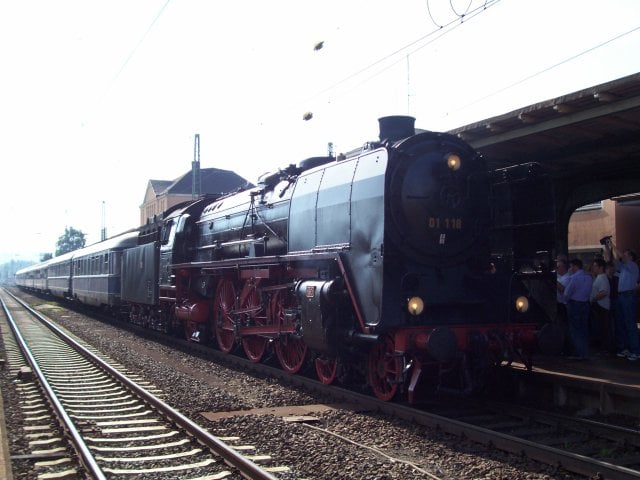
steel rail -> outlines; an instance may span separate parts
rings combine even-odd
[[[80,458],[81,462],[95,480],[106,480],[106,477],[84,441],[81,435],[75,427],[40,368],[37,361],[31,352],[17,326],[4,300],[0,298],[1,303],[9,325],[15,337],[19,347],[38,379],[59,419],[63,422],[63,427],[68,433],[71,438],[71,441]],[[12,295],[21,305],[25,306],[23,302]]]
[[[334,398],[356,405],[358,409],[376,411],[458,436],[464,436],[469,439],[485,445],[492,445],[500,450],[524,456],[548,465],[560,466],[569,471],[588,476],[598,473],[606,480],[640,480],[640,471],[631,469],[535,442],[489,429],[396,403],[382,402],[374,397],[338,387],[324,385],[317,380],[297,375],[291,375],[279,369],[262,364],[257,364],[241,358],[206,349],[198,345],[197,351],[211,351],[212,355],[227,363],[262,374],[266,374],[280,379],[290,384],[323,394],[331,394]]]
[[[322,394],[329,394],[338,400],[356,405],[357,409],[376,411],[448,433],[457,436],[464,436],[483,445],[492,445],[501,450],[520,455],[525,455],[529,458],[548,465],[561,466],[569,471],[588,476],[598,473],[605,479],[618,480],[640,480],[640,471],[631,469],[534,442],[428,412],[422,411],[400,404],[380,401],[374,397],[338,387],[323,385],[317,380],[299,375],[291,375],[277,368],[263,364],[251,362],[240,357],[226,354],[201,345],[174,339],[168,341],[165,335],[129,324],[122,324],[124,328],[142,332],[166,343],[170,343],[223,363],[263,375],[269,375],[291,385],[304,388]]]
[[[219,455],[229,465],[239,470],[244,477],[253,480],[277,480],[277,478],[250,460],[238,453],[223,442],[146,390],[104,361],[82,345],[66,335],[62,330],[38,312],[33,309],[20,299],[7,292],[53,332],[74,347],[80,353],[93,362],[104,371],[121,382],[147,402],[165,415],[173,422],[195,437],[199,442]]]

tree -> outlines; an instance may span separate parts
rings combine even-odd
[[[85,233],[72,227],[65,227],[65,233],[59,237],[57,242],[55,255],[57,256],[85,247]]]
[[[43,262],[52,259],[53,257],[52,253],[43,253],[41,256],[40,261]]]

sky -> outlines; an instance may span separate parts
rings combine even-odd
[[[0,200],[5,213],[0,236],[0,263],[11,259],[36,260],[44,253],[54,253],[56,241],[67,225],[85,232],[88,244],[98,241],[103,222],[110,236],[139,225],[139,211],[149,179],[172,180],[189,171],[194,155],[194,136],[199,133],[201,167],[232,170],[253,183],[261,174],[326,153],[330,141],[336,153],[346,152],[378,137],[378,117],[390,115],[413,115],[419,128],[444,131],[640,71],[640,6],[636,0],[363,0],[233,0],[0,0]]]

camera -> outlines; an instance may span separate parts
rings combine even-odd
[[[600,241],[599,241],[601,245],[609,245],[611,242],[612,236],[610,235],[608,236],[606,236],[600,239]]]

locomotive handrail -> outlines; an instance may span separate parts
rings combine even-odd
[[[235,267],[239,265],[245,266],[258,265],[262,266],[273,265],[280,265],[284,262],[291,262],[309,260],[337,260],[337,255],[341,252],[337,251],[318,252],[304,251],[298,251],[280,255],[270,255],[258,257],[248,257],[225,259],[213,261],[201,261],[173,264],[170,266],[175,269],[212,268],[224,268]]]
[[[268,241],[269,237],[265,235],[264,237],[254,238],[250,238],[243,240],[239,240],[227,242],[223,242],[221,243],[217,242],[214,244],[197,247],[198,250],[204,250],[217,249],[225,247],[232,246],[242,245],[254,243],[264,242]]]
[[[540,226],[551,225],[555,224],[555,220],[548,220],[546,221],[535,222],[523,223],[519,223],[503,224],[491,227],[490,226],[490,230],[499,230],[511,228],[516,227],[523,227]]]

